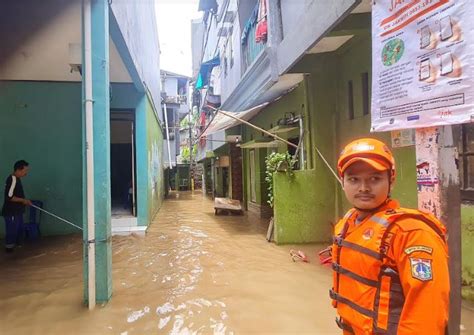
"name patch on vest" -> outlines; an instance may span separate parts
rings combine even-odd
[[[407,248],[404,250],[407,255],[408,253],[408,255],[418,251],[421,252],[425,252],[429,254],[432,254],[433,250],[431,247],[429,247],[421,245],[415,245],[417,246],[412,246]]]
[[[432,280],[433,276],[432,269],[432,264],[431,260],[427,259],[419,258],[409,258],[410,260],[412,277],[418,279],[422,281],[428,281]]]

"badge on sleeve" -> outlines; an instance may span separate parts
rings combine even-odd
[[[422,281],[428,281],[432,280],[433,276],[432,269],[432,264],[431,260],[427,259],[419,258],[410,258],[411,268],[412,277],[418,279]]]

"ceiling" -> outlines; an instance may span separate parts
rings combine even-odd
[[[1,48],[7,48],[0,59],[0,80],[24,80],[47,81],[82,81],[79,72],[72,72],[69,63],[69,44],[81,44],[81,2],[72,2],[69,6],[65,7],[53,17],[42,17],[25,15],[21,16],[23,20],[12,20],[2,26],[2,35],[12,34],[3,40]],[[110,82],[133,82],[112,40],[109,37],[110,77]],[[25,36],[20,42],[14,36]],[[36,19],[37,25],[33,26],[30,22]],[[4,11],[0,16],[9,16]],[[27,13],[34,13],[33,9]]]

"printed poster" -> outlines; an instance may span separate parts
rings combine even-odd
[[[391,132],[392,146],[393,148],[397,148],[410,146],[414,146],[415,144],[415,133],[414,129],[403,129],[401,130],[396,130]]]
[[[474,1],[464,0],[375,0],[372,9],[373,78],[372,85],[372,131],[384,131],[474,122]]]

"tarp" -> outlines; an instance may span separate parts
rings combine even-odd
[[[231,128],[235,126],[240,124],[240,122],[230,117],[218,112],[205,130],[201,135],[201,137],[207,136],[220,131]],[[247,110],[240,112],[231,112],[225,111],[229,114],[242,120],[248,121],[254,117],[264,108],[269,104],[267,101],[266,103],[259,105]]]

